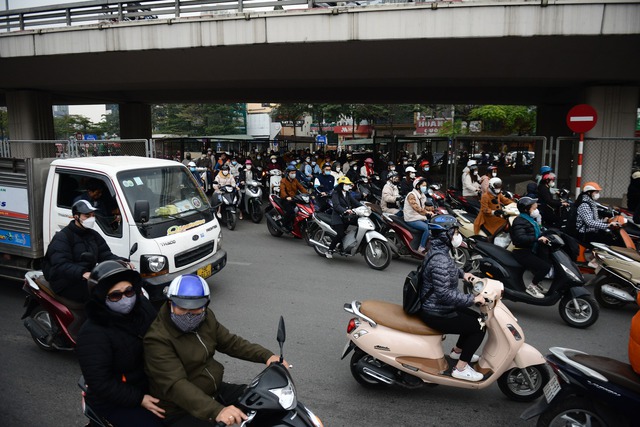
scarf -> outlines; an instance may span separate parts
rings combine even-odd
[[[539,225],[530,215],[523,213],[520,216],[529,222],[534,226],[534,229],[536,241],[533,245],[532,247],[532,251],[535,255],[538,251],[538,238],[539,238],[541,234],[541,230]]]

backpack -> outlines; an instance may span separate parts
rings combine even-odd
[[[424,301],[430,297],[434,290],[433,288],[428,291],[424,298],[420,298],[420,295],[422,287],[422,272],[434,254],[432,254],[426,261],[420,264],[417,269],[409,272],[406,277],[403,288],[403,309],[407,314],[414,315],[419,312]]]

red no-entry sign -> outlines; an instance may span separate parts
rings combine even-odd
[[[568,127],[574,132],[579,133],[584,133],[590,131],[595,125],[597,121],[597,113],[595,109],[589,105],[585,104],[581,104],[573,107],[569,112],[566,119]]]

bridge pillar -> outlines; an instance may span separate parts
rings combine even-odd
[[[135,103],[123,103],[119,105],[120,135],[121,139],[150,139],[152,135],[151,114],[151,107],[149,104]]]
[[[12,140],[51,140],[55,138],[53,119],[51,95],[48,93],[28,90],[8,91],[6,95],[8,117],[9,135]]]

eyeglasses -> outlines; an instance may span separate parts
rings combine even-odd
[[[107,299],[112,302],[117,302],[121,300],[123,296],[123,295],[128,298],[132,298],[135,294],[135,290],[131,287],[127,287],[124,292],[119,291],[115,291],[107,295]]]

